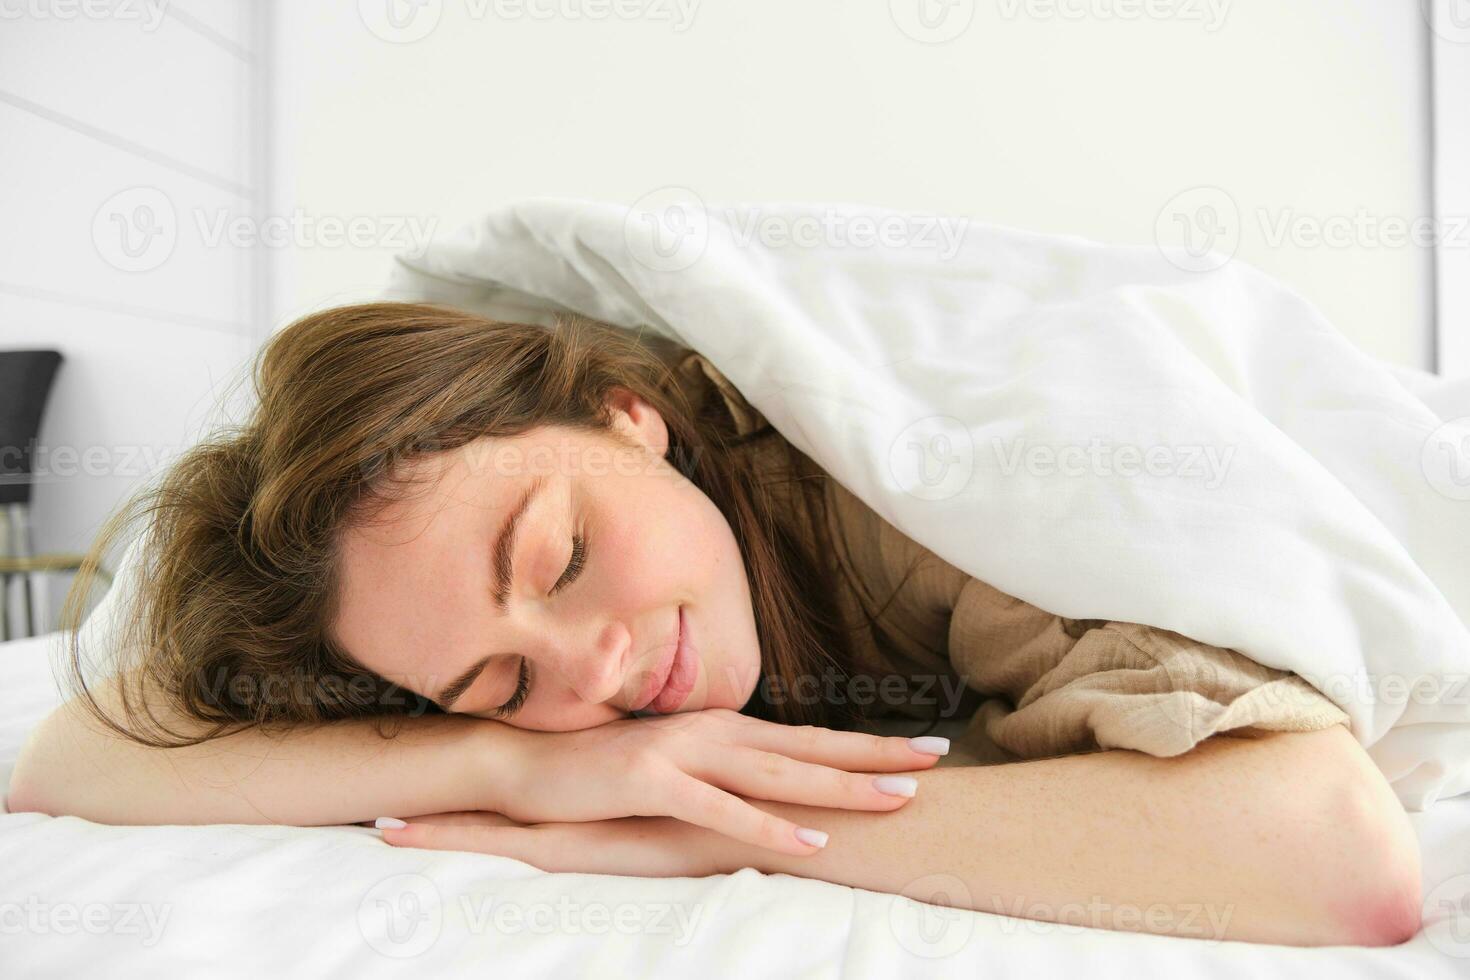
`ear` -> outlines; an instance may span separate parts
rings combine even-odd
[[[607,401],[614,414],[614,427],[626,438],[634,441],[652,454],[663,457],[668,451],[668,436],[666,424],[658,411],[646,401],[627,388],[613,387]]]

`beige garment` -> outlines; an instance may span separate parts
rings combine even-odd
[[[1239,653],[1198,642],[1174,632],[1131,623],[1063,619],[998,590],[951,565],[892,526],[830,476],[823,481],[824,516],[835,553],[828,557],[844,619],[853,626],[855,666],[851,679],[827,690],[877,706],[876,717],[970,719],[957,747],[979,762],[1000,762],[1120,748],[1166,757],[1181,754],[1215,733],[1252,737],[1268,731],[1309,731],[1349,722],[1345,712],[1297,674],[1264,666]],[[717,392],[742,436],[766,428],[767,422],[704,357],[691,352],[676,367],[688,393],[700,405]],[[781,436],[771,433],[738,450],[782,488]],[[790,495],[780,488],[777,499],[789,503]]]

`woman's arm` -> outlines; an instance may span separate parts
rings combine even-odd
[[[103,727],[76,699],[57,708],[32,734],[16,765],[7,802],[9,811],[78,816],[107,824],[280,823],[298,825],[328,825],[358,822],[391,813],[420,814],[459,809],[498,810],[524,732],[500,722],[461,715],[430,715],[402,719],[395,737],[383,738],[372,720],[344,721],[301,727],[285,736],[270,737],[252,729],[185,748],[154,748],[132,742]],[[116,718],[116,686],[109,682],[95,690],[99,703]]]
[[[1131,751],[1108,751],[996,766],[943,768],[916,774],[921,786],[911,806],[886,816],[836,812],[821,815],[831,840],[820,854],[795,862],[709,839],[711,848],[737,848],[728,866],[748,866],[985,911],[1107,928],[1295,945],[1391,945],[1407,940],[1420,929],[1420,862],[1417,838],[1391,788],[1344,725],[1314,732],[1278,733],[1255,739],[1212,737],[1184,755],[1163,759]],[[795,820],[818,819],[800,807],[770,803],[769,810]]]
[[[1417,839],[1389,785],[1342,725],[1315,732],[1273,734],[1256,739],[1213,737],[1181,757],[1160,758],[1124,749],[994,766],[944,768],[912,773],[920,788],[907,808],[888,814],[852,813],[761,801],[763,810],[830,830],[830,841],[818,854],[798,859],[764,853],[676,821],[640,818],[520,827],[502,817],[462,813],[433,815],[382,834],[393,845],[479,851],[512,857],[549,871],[665,876],[700,876],[752,867],[895,894],[921,901],[1070,925],[1290,945],[1388,945],[1405,941],[1420,928],[1420,866]]]

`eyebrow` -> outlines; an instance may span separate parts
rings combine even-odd
[[[509,595],[513,581],[514,548],[521,518],[545,482],[544,476],[538,476],[521,496],[502,526],[493,549],[493,593],[496,605],[502,614],[508,611]],[[434,700],[447,712],[478,678],[492,658],[487,656],[477,661],[445,687]]]

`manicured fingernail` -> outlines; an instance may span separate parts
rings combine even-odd
[[[824,847],[828,839],[828,834],[821,831],[808,828],[797,828],[794,835],[803,843],[818,847]]]
[[[375,828],[380,829],[401,829],[407,826],[406,822],[400,819],[391,817],[379,817],[374,824]]]
[[[917,791],[918,785],[917,779],[913,777],[889,775],[875,777],[873,784],[878,791],[886,794],[907,797],[913,797]]]
[[[948,754],[950,743],[949,738],[934,736],[911,737],[908,741],[910,748],[918,752],[942,756]]]

